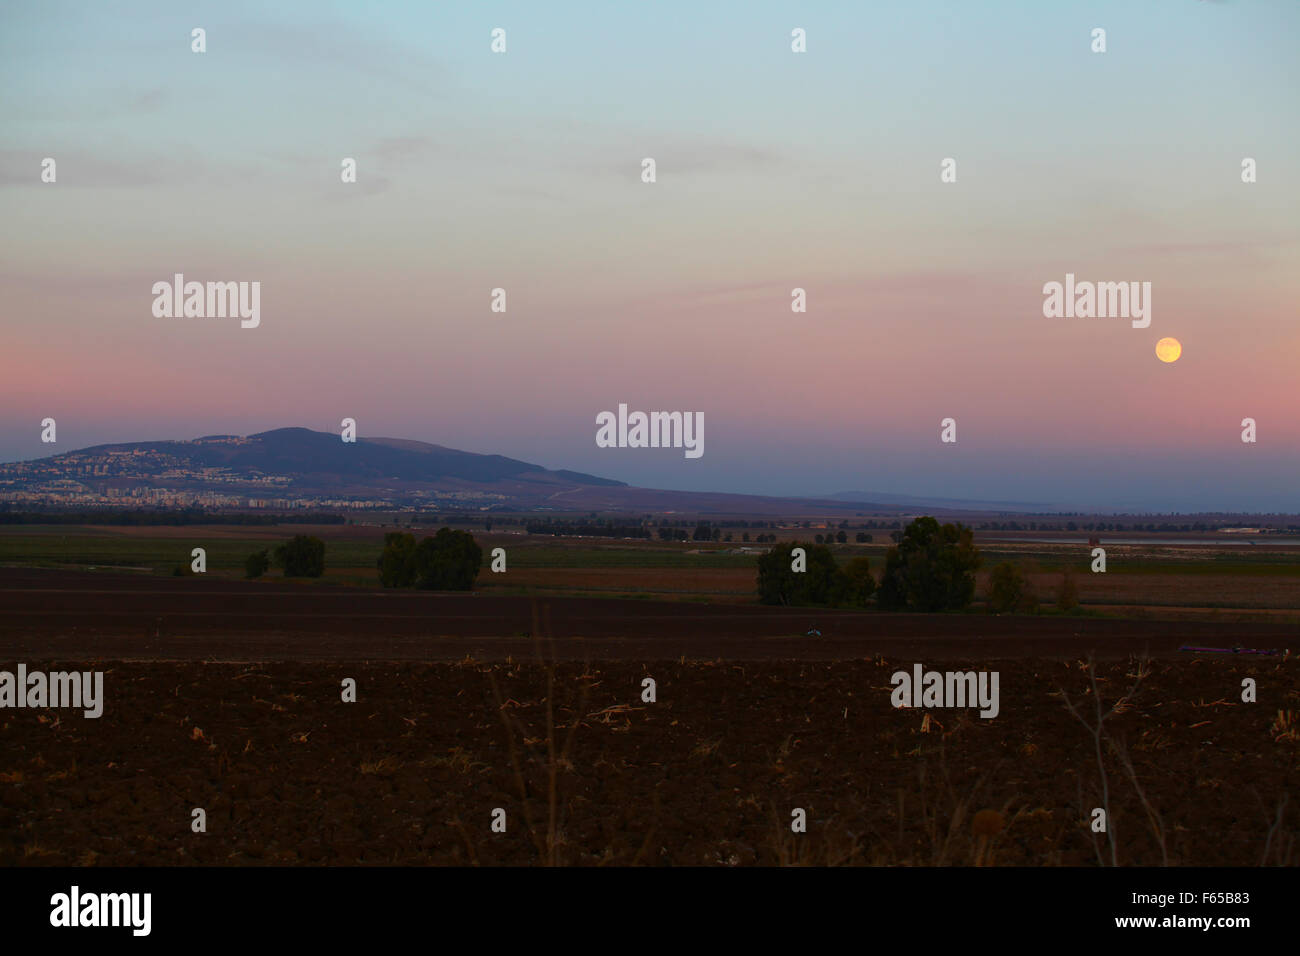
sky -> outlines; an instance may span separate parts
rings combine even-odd
[[[1287,0],[1104,2],[495,2],[70,3],[6,1],[0,13],[0,461],[30,459],[98,443],[252,433],[293,424],[332,432],[353,417],[361,435],[411,438],[664,488],[804,496],[852,490],[1164,511],[1300,511],[1300,57],[1300,4]],[[706,451],[596,447],[596,415],[619,407],[702,413]],[[1079,280],[1151,282],[1151,325],[1135,329],[1126,317],[1045,317],[1043,286],[1070,273]],[[178,273],[190,281],[259,281],[260,325],[242,329],[238,318],[154,316],[152,286]],[[1183,343],[1177,363],[1158,361],[1154,344],[1169,335]],[[57,420],[57,445],[40,442],[43,418]],[[342,159],[356,159],[357,182],[341,182]],[[806,289],[807,312],[791,312],[792,289]],[[191,52],[193,28],[206,30],[206,53]],[[56,159],[56,182],[41,182],[43,158]],[[1243,418],[1256,420],[1257,442],[1241,441]],[[506,312],[491,311],[492,289],[506,289]],[[956,420],[956,442],[941,442],[942,419]],[[791,52],[793,29],[806,30],[806,53]],[[940,181],[943,159],[956,160],[956,182]],[[506,53],[491,51],[493,28],[505,29]],[[642,182],[643,158],[656,160],[656,182]],[[1257,182],[1242,182],[1244,158],[1255,159]],[[1105,29],[1106,52],[1093,52],[1093,29]]]

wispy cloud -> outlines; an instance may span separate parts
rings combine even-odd
[[[595,167],[597,172],[613,176],[628,177],[630,168],[635,174],[643,157],[651,156],[655,159],[658,173],[661,177],[671,171],[674,175],[701,175],[774,172],[786,169],[792,165],[791,159],[784,154],[768,148],[741,143],[720,141],[713,142],[677,143],[667,142],[652,150],[639,152],[632,147],[627,155],[613,156],[607,148]]]
[[[382,139],[374,146],[374,154],[386,160],[397,160],[425,155],[432,151],[433,145],[426,136],[397,136]]]
[[[242,22],[228,27],[226,41],[234,52],[262,58],[272,58],[278,65],[288,61],[306,62],[314,66],[327,67],[333,73],[340,71],[351,72],[395,83],[426,96],[439,93],[450,86],[450,76],[445,68],[416,44],[380,36],[358,28],[353,24],[316,18],[315,12],[312,19],[293,22]]]
[[[1262,238],[1247,240],[1214,240],[1189,242],[1146,243],[1122,247],[1115,251],[1125,254],[1141,254],[1161,256],[1196,255],[1236,256],[1255,257],[1261,252],[1293,246],[1300,242],[1300,237],[1286,237]]]
[[[42,161],[46,156],[56,159],[57,186],[67,188],[136,188],[178,185],[228,186],[247,183],[256,178],[256,172],[245,164],[226,163],[216,164],[205,159],[196,151],[185,148],[174,148],[171,155],[150,154],[146,157],[130,160],[81,149],[66,149],[52,146],[44,153],[27,150],[0,150],[0,187],[32,186],[49,188],[40,179]]]

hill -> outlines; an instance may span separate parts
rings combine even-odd
[[[561,512],[668,513],[730,515],[850,514],[878,506],[825,500],[634,488],[620,481],[568,470],[556,470],[499,455],[476,454],[416,440],[376,437],[345,444],[338,434],[291,426],[246,436],[211,435],[193,439],[104,444],[33,461],[0,465],[0,500],[15,506],[105,506],[261,508],[382,508],[408,506],[462,510],[527,510]]]

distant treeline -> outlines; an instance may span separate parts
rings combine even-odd
[[[649,529],[640,525],[616,525],[612,521],[604,523],[553,521],[530,521],[524,527],[528,534],[563,536],[634,538],[650,539],[651,535]]]
[[[139,509],[97,510],[81,512],[27,512],[0,510],[0,524],[107,525],[165,526],[186,525],[232,525],[265,526],[284,524],[341,525],[347,520],[342,516],[334,514],[270,514],[235,512],[214,512],[192,509],[169,511]]]
[[[1026,522],[1008,521],[1004,522],[985,522],[978,525],[976,530],[1007,531],[1075,531],[1138,532],[1214,532],[1224,528],[1240,526],[1223,521],[1186,523],[1125,521],[1121,522]],[[1276,529],[1289,531],[1300,530],[1300,525],[1287,524]]]

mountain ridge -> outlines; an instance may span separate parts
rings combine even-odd
[[[549,475],[576,483],[602,487],[625,487],[627,483],[577,472],[552,470],[540,465],[499,455],[482,455],[409,439],[357,437],[355,443],[343,442],[339,435],[293,426],[246,435],[213,435],[190,439],[118,443],[94,446],[52,457],[143,450],[178,453],[205,466],[253,469],[264,473],[287,469],[294,471],[297,482],[314,475],[410,481],[433,481],[444,479],[489,482],[522,476]],[[365,455],[357,455],[357,449],[365,449]]]
[[[621,481],[566,469],[551,469],[518,459],[467,452],[432,443],[381,436],[342,441],[339,434],[292,426],[250,434],[101,444],[30,461],[0,465],[0,500],[45,505],[97,505],[130,503],[174,507],[190,504],[240,508],[369,507],[467,508],[548,511],[647,512],[745,515],[832,514],[847,516],[867,510],[896,513],[896,508],[871,502],[638,488]]]

